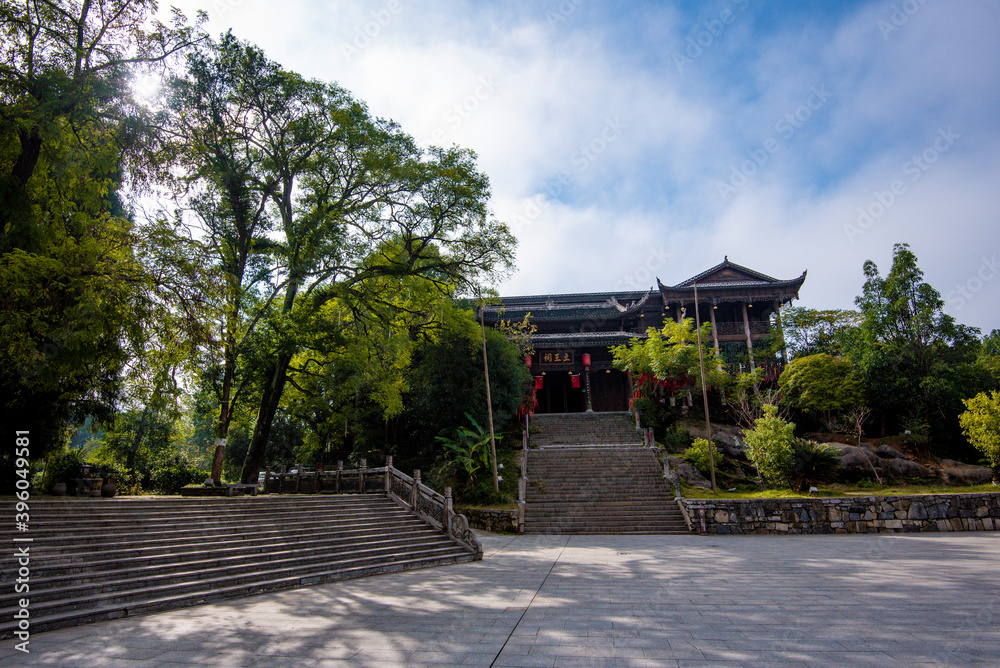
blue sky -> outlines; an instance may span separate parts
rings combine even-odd
[[[349,3],[311,0],[184,0],[174,3],[191,16],[198,7],[209,12],[211,33],[227,30],[262,47],[272,59],[307,76],[338,82],[367,102],[374,113],[394,119],[422,143],[471,147],[493,183],[493,211],[519,236],[518,271],[500,286],[502,295],[650,288],[658,278],[671,285],[728,258],[779,278],[791,278],[809,269],[799,306],[849,309],[863,282],[862,263],[869,258],[888,271],[893,243],[908,242],[957,321],[989,331],[1000,325],[1000,4],[985,0],[923,0],[852,2],[729,0],[689,2],[382,0]]]

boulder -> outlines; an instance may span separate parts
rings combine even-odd
[[[880,469],[881,465],[877,456],[872,452],[865,448],[853,445],[830,443],[840,456],[841,460],[841,466],[839,470],[839,477],[849,480],[872,476],[872,467]]]
[[[935,471],[907,458],[903,458],[894,458],[890,459],[885,467],[886,471],[891,475],[897,478],[937,478]]]
[[[972,485],[989,483],[993,477],[993,471],[989,468],[979,466],[967,465],[954,462],[961,465],[944,468],[942,468],[942,474],[948,484],[968,484]]]
[[[887,444],[883,444],[876,449],[876,454],[880,457],[890,459],[908,459],[907,456],[898,450]]]
[[[697,487],[707,489],[711,489],[711,484],[709,480],[705,478],[697,468],[680,457],[672,456],[668,458],[671,467],[686,484]]]

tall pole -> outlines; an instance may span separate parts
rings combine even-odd
[[[492,469],[493,479],[495,492],[499,493],[499,486],[497,464],[495,440],[490,384],[488,367],[484,318],[484,306],[480,306],[480,315],[483,349],[484,371],[485,375],[489,430],[490,429]]]
[[[699,362],[705,419],[707,432],[708,448],[711,484],[713,493],[717,492],[716,483],[714,461],[714,445],[712,440],[712,436],[707,395],[707,389],[704,365],[702,341],[700,330],[700,316],[696,282],[694,285],[694,305],[699,358]]]

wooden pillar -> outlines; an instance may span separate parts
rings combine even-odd
[[[716,305],[712,304],[709,310],[710,314],[710,319],[712,328],[713,344],[714,349],[717,355],[720,351],[717,330],[716,317],[715,312],[715,306]]]
[[[744,324],[749,360],[750,369],[753,370],[755,366],[753,354],[753,347],[746,302],[741,302],[743,320]]]
[[[676,308],[676,321],[678,324],[682,323],[683,317],[682,312],[683,304],[679,304]]]
[[[776,316],[776,325],[781,342],[782,363],[787,365],[788,361],[786,344],[784,339],[783,326],[780,311],[781,304],[779,300],[775,300],[773,306]]]

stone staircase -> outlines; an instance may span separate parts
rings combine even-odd
[[[674,498],[673,489],[662,476],[662,468],[652,449],[641,447],[643,436],[636,430],[630,413],[583,413],[533,416],[532,423],[538,430],[531,437],[532,448],[528,453],[525,498],[525,532],[556,534],[612,534],[635,533],[688,534],[688,528]]]
[[[643,445],[643,435],[635,429],[634,417],[628,412],[592,412],[584,413],[541,414],[532,416],[531,423],[533,430],[530,439],[532,447],[608,445]]]
[[[11,637],[16,629],[18,598],[28,598],[32,632],[332,581],[475,560],[476,554],[383,495],[362,495],[189,499],[33,499],[30,503],[30,520],[28,532],[0,531],[0,542],[7,546],[0,565],[0,580],[9,584],[0,595],[0,637]],[[13,555],[17,547],[29,547],[30,592],[14,593],[19,567]],[[14,502],[3,502],[3,517],[14,518]],[[32,542],[14,542],[28,537]]]

